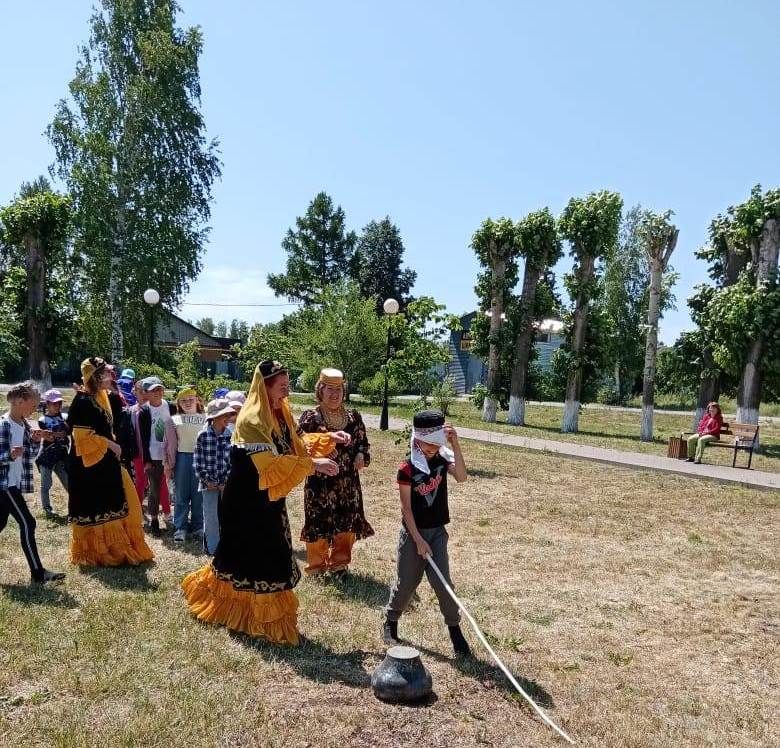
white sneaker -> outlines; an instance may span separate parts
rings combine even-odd
[[[185,542],[186,536],[186,532],[183,530],[176,530],[173,537],[174,542],[181,543]]]

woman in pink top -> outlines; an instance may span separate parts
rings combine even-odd
[[[723,424],[723,420],[720,407],[717,402],[712,402],[707,405],[707,410],[700,421],[696,433],[687,438],[688,446],[688,461],[693,461],[697,464],[701,464],[703,452],[707,444],[719,439],[720,432]]]

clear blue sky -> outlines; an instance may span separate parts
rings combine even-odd
[[[621,192],[626,203],[675,211],[681,237],[672,263],[679,272],[678,309],[662,321],[662,338],[669,343],[690,324],[685,301],[693,286],[705,279],[705,268],[692,254],[704,242],[710,218],[747,196],[752,185],[777,186],[780,181],[780,4],[776,0],[655,2],[392,2],[271,2],[183,0],[183,23],[201,25],[206,39],[202,67],[203,104],[210,135],[220,138],[225,174],[215,189],[211,239],[204,270],[188,299],[193,302],[273,302],[264,277],[284,267],[280,239],[317,191],[324,189],[344,208],[352,228],[388,214],[399,225],[407,250],[407,263],[419,272],[416,293],[433,295],[455,313],[473,309],[476,263],[468,245],[472,233],[486,216],[519,216],[546,205],[558,214],[571,196],[606,187]],[[0,131],[1,137],[0,204],[9,201],[21,182],[44,172],[54,156],[43,132],[74,71],[78,44],[86,40],[90,1],[4,3],[0,33]],[[184,317],[276,319],[283,309],[225,309],[188,306]]]

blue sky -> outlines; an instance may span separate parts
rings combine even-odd
[[[225,173],[215,188],[211,238],[202,273],[186,300],[200,303],[275,302],[264,277],[284,267],[280,239],[318,190],[324,189],[345,209],[350,226],[357,229],[387,214],[399,225],[407,250],[407,263],[419,272],[416,293],[433,295],[455,313],[473,309],[476,263],[469,246],[470,236],[486,216],[519,216],[546,205],[558,214],[571,196],[602,188],[619,190],[627,204],[674,210],[681,237],[672,263],[682,276],[676,290],[679,307],[662,321],[662,339],[669,343],[690,324],[685,301],[694,285],[706,279],[705,267],[692,254],[705,241],[710,218],[747,196],[752,185],[777,186],[780,181],[780,95],[780,3],[764,0],[748,2],[484,2],[256,2],[183,0],[183,23],[201,25],[206,39],[201,65],[204,110],[210,135],[220,138]],[[10,200],[20,183],[44,172],[54,156],[43,132],[73,73],[79,44],[87,38],[91,1],[5,3],[0,31],[0,130],[2,149],[0,204]],[[261,321],[279,318],[284,308],[216,308],[184,306],[182,315]]]

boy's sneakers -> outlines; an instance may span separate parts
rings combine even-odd
[[[186,539],[186,532],[183,530],[175,530],[173,538],[175,543],[184,543]]]
[[[383,626],[382,636],[384,643],[390,646],[396,646],[401,644],[401,642],[398,638],[398,622],[386,619]]]
[[[452,626],[448,626],[449,633],[453,646],[456,655],[463,656],[470,656],[471,652],[470,648],[464,636],[463,635],[459,625]]]
[[[61,572],[55,572],[43,569],[40,573],[32,576],[32,583],[35,584],[42,585],[51,582],[60,581],[65,578],[65,573]]]

